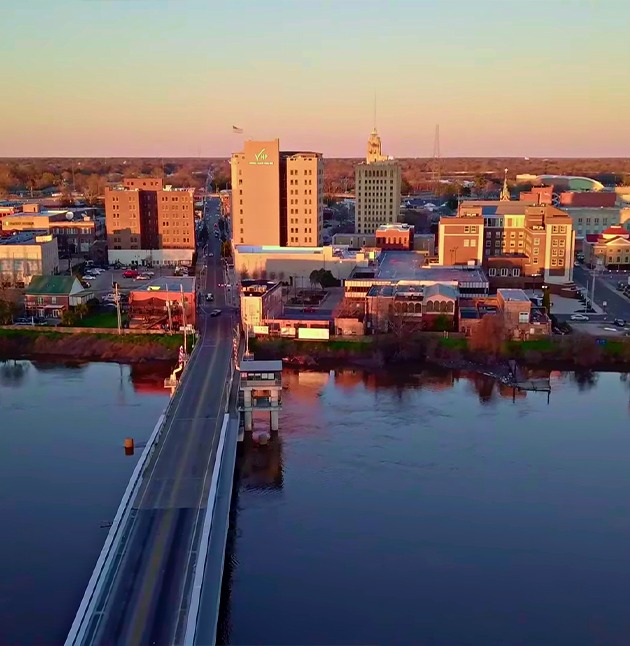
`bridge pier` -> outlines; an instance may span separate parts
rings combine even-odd
[[[265,361],[243,360],[239,368],[240,377],[239,392],[239,410],[243,415],[243,424],[245,433],[254,431],[253,415],[254,411],[269,412],[270,416],[270,431],[279,431],[279,411],[281,407],[282,381],[282,361]]]

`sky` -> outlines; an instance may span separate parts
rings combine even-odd
[[[329,157],[363,157],[369,132],[376,123],[385,153],[400,157],[430,157],[433,153],[435,126],[439,123],[441,156],[630,157],[630,0],[1,0],[0,5],[0,66],[3,89],[0,100],[0,156],[131,157],[223,157],[240,148],[244,139],[280,139],[281,149],[313,149]],[[232,134],[232,125],[244,129],[244,136]]]

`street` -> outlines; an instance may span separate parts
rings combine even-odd
[[[192,582],[191,569],[198,549],[214,461],[227,400],[235,319],[230,310],[211,318],[210,310],[225,307],[224,291],[218,286],[225,283],[219,240],[211,235],[207,246],[213,257],[199,255],[199,261],[203,263],[202,292],[212,291],[216,297],[213,303],[202,302],[198,316],[200,339],[176,392],[156,446],[149,460],[131,510],[124,524],[122,544],[114,558],[109,576],[94,602],[99,610],[91,613],[85,640],[91,643],[127,643],[131,644],[182,643]],[[211,204],[206,215],[211,221],[217,217]]]
[[[604,316],[588,315],[597,320],[613,320],[617,318],[630,322],[630,300],[619,292],[616,288],[618,282],[627,282],[628,272],[610,273],[600,274],[582,266],[575,266],[574,271],[574,282],[588,291],[590,296],[592,286],[593,276],[595,276],[595,303],[601,307],[605,312]]]

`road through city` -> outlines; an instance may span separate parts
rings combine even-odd
[[[209,490],[213,466],[228,396],[233,333],[231,311],[211,316],[212,309],[225,307],[224,290],[219,287],[225,283],[219,241],[211,235],[204,270],[200,278],[203,288],[198,322],[200,339],[175,394],[156,447],[147,464],[142,481],[123,529],[123,537],[107,580],[100,591],[83,643],[110,644],[114,643],[145,644],[181,643],[185,629],[193,572]],[[214,293],[214,302],[205,302],[205,294],[209,291]]]

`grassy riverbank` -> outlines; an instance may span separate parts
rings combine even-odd
[[[135,362],[161,360],[168,361],[177,360],[179,347],[183,342],[182,335],[119,335],[115,333],[80,333],[70,334],[44,329],[27,329],[21,330],[0,328],[0,358],[27,358],[47,356],[81,360]]]
[[[462,360],[484,366],[503,364],[509,359],[516,359],[520,363],[531,367],[557,365],[567,369],[630,369],[630,339],[615,339],[600,341],[591,336],[575,334],[528,341],[508,341],[496,344],[491,348],[472,347],[468,339],[458,336],[443,337],[438,334],[423,333],[398,339],[392,335],[333,340],[329,342],[302,342],[284,338],[257,339],[250,345],[257,358],[264,359],[288,358],[297,365],[312,366],[340,363],[359,366],[384,367],[389,365],[427,362],[442,365],[452,365]]]

